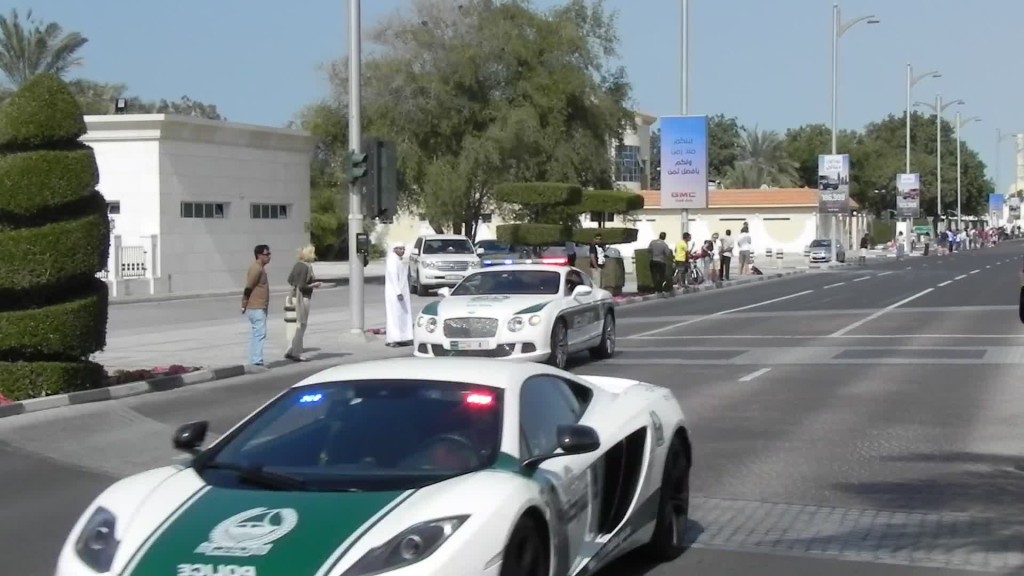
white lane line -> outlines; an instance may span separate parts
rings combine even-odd
[[[854,279],[853,282],[857,282],[869,279],[872,278],[869,276],[864,276],[866,277],[862,277]]]
[[[1024,338],[1024,334],[923,334],[901,335],[894,334],[872,335],[861,335],[846,335],[839,338],[844,339],[914,339],[918,338],[937,339],[1001,339]],[[684,336],[656,336],[640,338],[646,340],[757,340],[782,339],[803,340],[815,340],[821,338],[821,335],[688,335]],[[635,350],[649,350],[646,347]]]
[[[888,271],[884,272],[877,274],[878,277],[883,276],[894,273],[892,272],[894,271]],[[909,269],[909,268],[910,267],[906,268]]]
[[[955,276],[955,280],[958,280],[966,278],[967,276],[965,273],[964,275],[960,275],[956,277]]]
[[[948,281],[946,281],[939,284],[936,286],[942,287],[948,285],[952,283],[952,280]]]
[[[815,290],[808,290],[801,292],[733,309],[724,310],[708,315],[681,322],[646,332],[634,335],[628,338],[634,338],[653,335],[685,326],[711,318],[720,316],[731,313],[750,309],[805,295],[813,292]]]
[[[836,283],[824,286],[825,289],[831,288],[843,285],[847,282],[839,282],[837,283]]]
[[[867,317],[853,323],[846,327],[835,332],[828,336],[831,338],[840,337],[864,324],[881,316],[889,311],[899,307],[933,291],[934,287],[925,290],[880,310]]]
[[[972,271],[968,274],[975,274],[980,272],[981,270],[979,269],[977,269]]]
[[[747,382],[751,381],[760,376],[770,371],[772,368],[762,368],[747,375],[740,378],[738,381],[743,382]]]
[[[904,269],[909,270],[913,267],[909,266],[908,266]]]
[[[992,267],[989,265],[988,265],[984,268],[989,269]]]

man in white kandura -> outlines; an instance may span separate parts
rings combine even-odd
[[[412,308],[408,272],[408,267],[403,261],[405,247],[403,243],[398,242],[393,245],[386,259],[385,285],[386,323],[386,345],[390,347],[408,346],[412,344],[413,336],[413,325]]]

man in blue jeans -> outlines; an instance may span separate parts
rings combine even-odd
[[[267,316],[270,298],[268,278],[265,268],[271,260],[271,252],[269,246],[262,244],[254,248],[255,259],[247,271],[242,301],[242,313],[246,315],[252,328],[252,333],[249,346],[249,364],[258,367],[264,367],[263,351],[267,333]]]

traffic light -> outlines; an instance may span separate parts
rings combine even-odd
[[[347,165],[346,170],[349,183],[354,184],[366,175],[368,169],[367,166],[368,154],[356,152],[350,150],[347,154]]]
[[[371,218],[379,218],[385,222],[393,220],[397,212],[398,190],[398,159],[395,143],[377,138],[368,138],[363,141],[362,149],[367,151],[369,158],[368,162],[369,170],[366,174],[364,204],[367,216]]]

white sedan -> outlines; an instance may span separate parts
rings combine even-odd
[[[117,481],[89,504],[71,530],[58,559],[56,576],[154,576],[558,576],[590,574],[631,550],[641,548],[656,562],[675,558],[685,549],[692,447],[682,410],[670,390],[630,379],[576,375],[536,363],[507,363],[492,359],[423,359],[406,358],[350,364],[324,370],[292,386],[205,447],[208,425],[204,420],[184,424],[174,433],[173,446],[194,456],[191,461],[147,471]]]
[[[546,362],[558,368],[564,368],[570,355],[587,349],[595,359],[611,358],[615,350],[615,299],[610,292],[593,286],[589,276],[576,268],[565,265],[563,257],[550,263],[516,263],[487,267],[469,274],[454,289],[438,291],[441,299],[425,306],[416,319],[414,333],[414,355],[420,357],[470,356]]]

